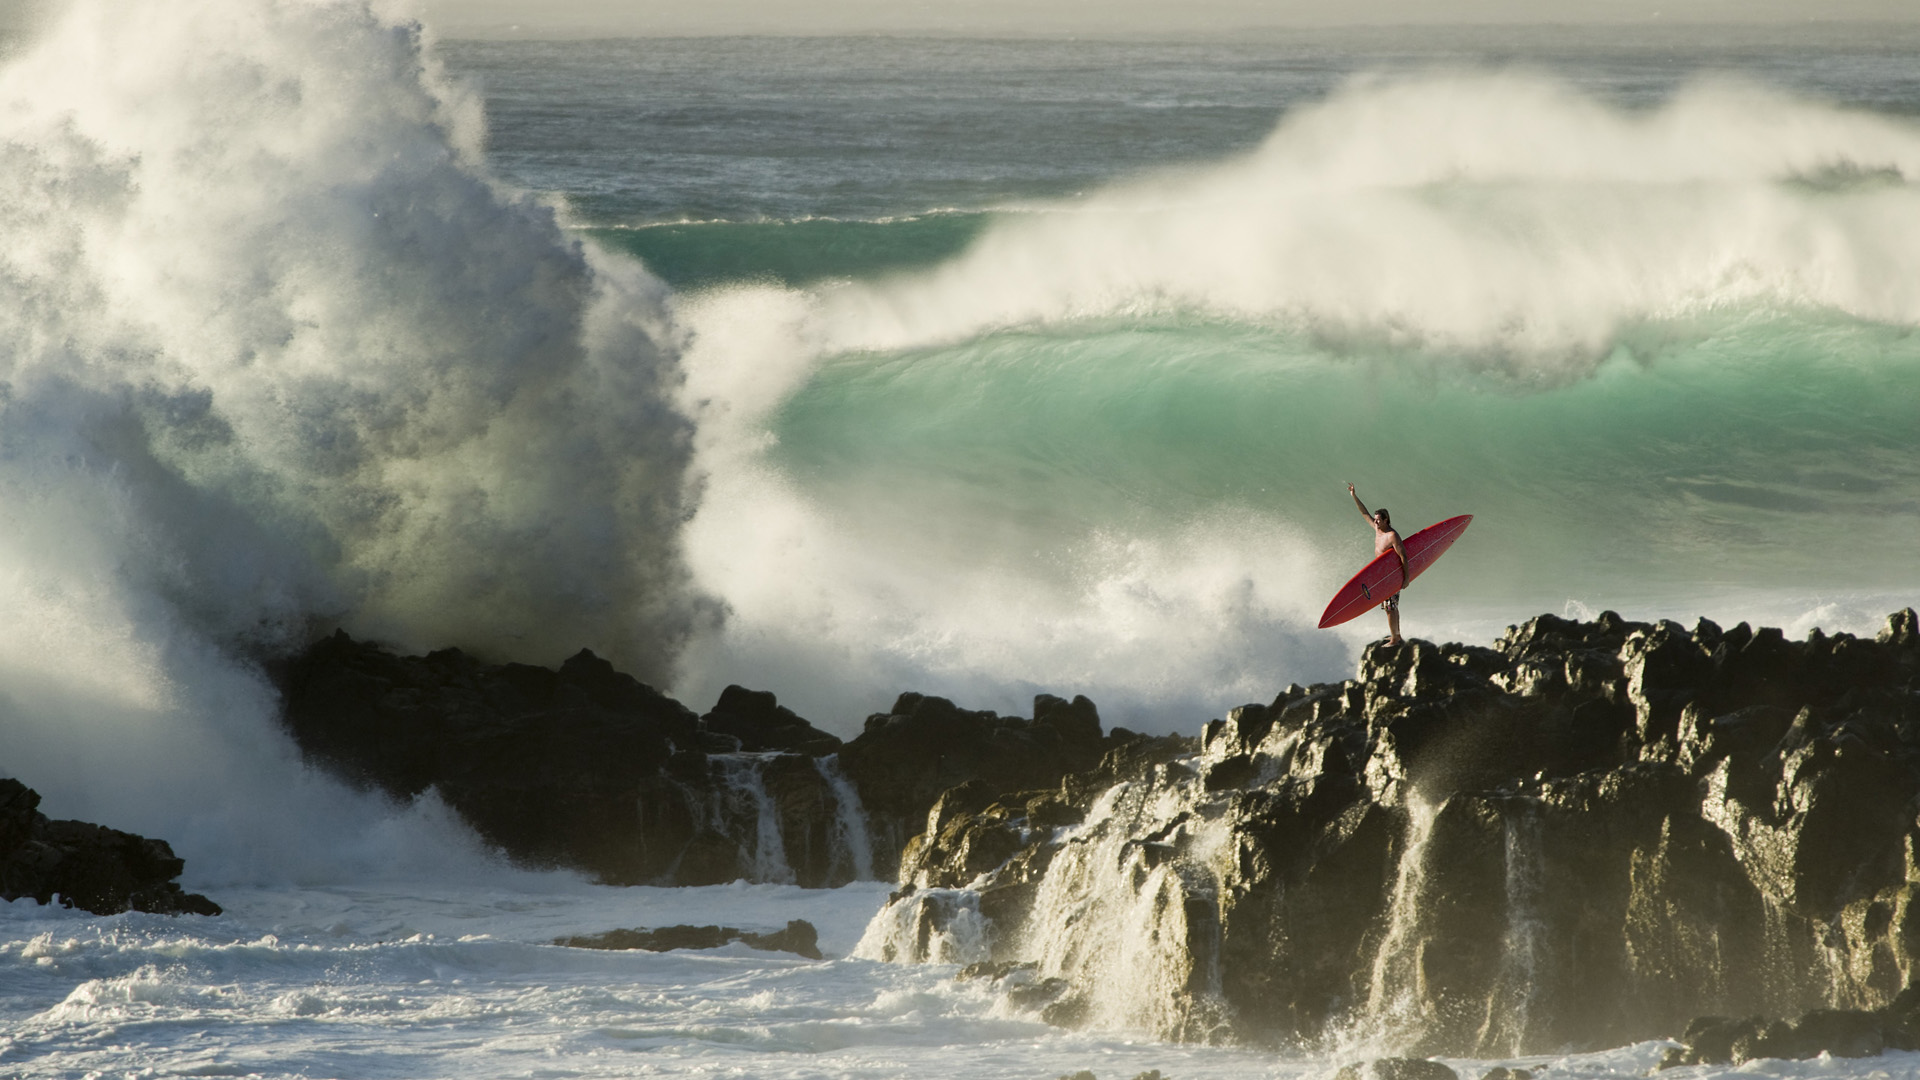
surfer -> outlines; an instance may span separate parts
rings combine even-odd
[[[1356,505],[1375,531],[1376,557],[1390,549],[1396,553],[1400,563],[1402,578],[1402,590],[1410,584],[1406,557],[1400,534],[1391,527],[1389,511],[1383,508],[1370,512],[1358,497],[1353,484],[1349,483],[1348,490]],[[1380,605],[1388,617],[1390,636],[1388,645],[1402,644],[1398,610],[1400,593],[1397,591]]]

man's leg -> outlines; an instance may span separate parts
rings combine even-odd
[[[1390,637],[1388,644],[1398,645],[1402,643],[1397,597],[1395,597],[1385,605],[1389,621]]]

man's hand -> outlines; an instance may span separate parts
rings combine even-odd
[[[1353,483],[1347,485],[1350,496],[1358,509],[1377,530],[1378,526],[1376,521],[1374,523],[1372,515],[1367,509],[1362,501],[1358,497]]]

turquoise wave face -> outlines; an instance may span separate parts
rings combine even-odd
[[[1567,596],[1592,595],[1610,604],[1771,589],[1884,591],[1916,584],[1913,539],[1920,512],[1920,342],[1911,331],[1821,314],[1762,311],[1634,329],[1591,374],[1542,385],[1431,353],[1343,349],[1295,332],[1222,321],[1122,320],[996,333],[941,347],[830,358],[775,417],[773,460],[841,518],[879,535],[916,522],[922,544],[1041,565],[1103,530],[1170,538],[1191,523],[1236,512],[1281,518],[1327,552],[1347,552],[1355,570],[1372,549],[1343,485],[1353,481],[1370,506],[1387,505],[1404,533],[1461,512],[1476,515],[1472,530],[1416,589],[1440,601],[1557,608]]]
[[[686,534],[694,576],[728,605],[726,635],[694,659],[688,685],[720,687],[723,671],[764,671],[822,716],[902,685],[1011,704],[1034,688],[1077,687],[1154,727],[1225,702],[1268,699],[1285,682],[1339,678],[1381,618],[1316,630],[1326,599],[1372,556],[1372,534],[1345,493],[1350,481],[1406,533],[1459,513],[1476,520],[1407,595],[1403,630],[1433,640],[1482,641],[1540,611],[1733,621],[1859,633],[1920,594],[1920,562],[1909,555],[1920,516],[1920,185],[1920,128],[1893,116],[1847,112],[1741,83],[1702,81],[1649,111],[1621,110],[1551,78],[1501,72],[1359,80],[1321,104],[1292,111],[1255,152],[983,221],[976,237],[940,259],[918,225],[876,224],[864,250],[893,252],[794,288],[796,258],[758,270],[743,243],[736,268],[678,303],[707,486]]]

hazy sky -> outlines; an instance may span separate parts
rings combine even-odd
[[[929,32],[997,34],[1218,34],[1238,28],[1426,23],[1586,23],[1615,24],[1843,21],[1893,21],[1920,24],[1920,0],[1272,0],[803,0],[412,0],[433,24],[449,35],[493,34],[560,35],[593,34]]]

